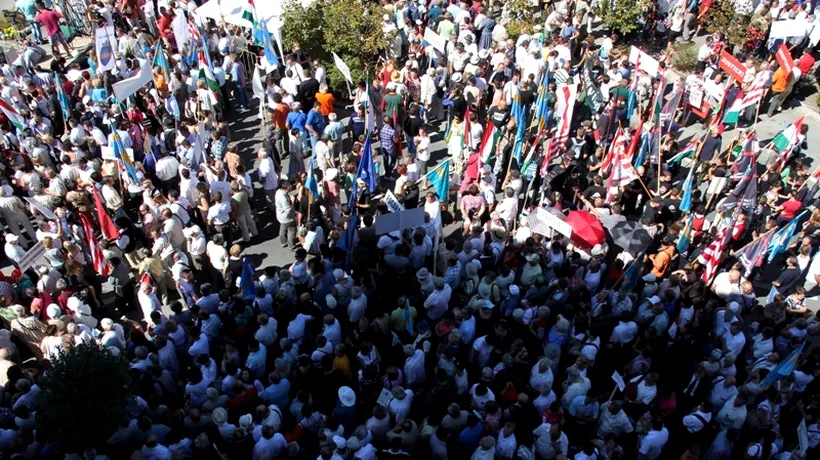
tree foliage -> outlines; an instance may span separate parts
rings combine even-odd
[[[606,29],[612,32],[616,32],[621,35],[627,35],[640,29],[641,25],[639,19],[645,8],[645,0],[631,1],[601,0],[598,14],[601,18],[603,24]]]
[[[338,71],[333,63],[332,53],[336,53],[350,68],[353,79],[357,81],[363,77],[367,68],[374,68],[380,54],[384,49],[386,40],[382,32],[380,11],[374,8],[376,4],[363,2],[356,0],[318,0],[306,9],[298,2],[290,2],[286,4],[283,15],[283,37],[286,47],[290,47],[294,42],[298,42],[303,50],[311,56],[320,58],[326,67],[331,86],[337,93],[347,93],[344,77]]]
[[[742,45],[747,41],[746,29],[749,22],[749,18],[745,16],[738,14],[734,4],[731,0],[719,0],[712,3],[707,13],[705,27],[709,33],[722,33],[730,46]]]
[[[69,450],[78,451],[84,448],[103,446],[109,437],[130,418],[129,406],[134,400],[134,393],[127,363],[92,343],[73,346],[52,362],[52,366],[40,381],[41,392],[37,402],[37,430],[49,439],[63,442]]]

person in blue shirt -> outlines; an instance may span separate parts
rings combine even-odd
[[[16,8],[22,12],[32,31],[32,40],[38,44],[45,43],[40,26],[35,20],[37,14],[37,10],[35,0],[17,0],[15,3]]]
[[[246,82],[245,72],[241,62],[238,61],[238,57],[234,54],[232,56],[234,60],[230,70],[232,80],[234,84],[234,95],[239,106],[239,112],[245,112],[248,110],[248,102],[246,90],[247,80]]]
[[[286,126],[289,132],[296,128],[298,130],[302,138],[302,143],[304,152],[308,150],[307,142],[305,133],[306,127],[307,116],[302,110],[302,105],[298,102],[294,102],[291,107],[291,110],[286,119]]]
[[[324,131],[326,123],[321,112],[321,105],[319,102],[315,102],[312,109],[307,115],[305,123],[305,129],[310,133],[310,142],[311,150],[315,149],[316,144],[318,141],[319,137]]]
[[[470,414],[467,421],[467,426],[461,432],[458,437],[458,443],[459,449],[464,458],[469,458],[479,446],[480,441],[484,430],[484,426],[476,415]]]

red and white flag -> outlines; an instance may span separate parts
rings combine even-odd
[[[551,148],[550,156],[559,153],[569,139],[570,128],[577,92],[577,84],[563,86],[557,92],[556,108],[555,112],[559,115],[559,119],[556,132],[550,144]]]
[[[734,225],[731,224],[721,230],[719,235],[698,257],[697,261],[706,267],[702,275],[702,279],[707,286],[711,283],[715,276],[723,254],[726,248],[732,234]]]
[[[89,249],[91,253],[94,268],[97,273],[102,276],[108,276],[111,268],[104,256],[101,248],[98,242],[94,236],[94,228],[88,217],[80,212],[79,216],[86,236]]]

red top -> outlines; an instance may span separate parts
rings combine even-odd
[[[802,75],[807,75],[811,70],[816,60],[809,54],[805,54],[799,58],[796,64],[802,73]]]
[[[170,15],[163,15],[158,19],[157,23],[160,35],[165,38],[169,38],[174,33],[170,30],[173,19],[173,16],[169,14]],[[165,31],[168,30],[168,32]]]
[[[46,28],[47,34],[50,38],[56,34],[60,31],[59,24],[59,20],[62,16],[61,14],[55,11],[51,10],[45,10],[38,13],[35,17],[35,22],[42,24]]]
[[[790,199],[782,204],[783,211],[782,209],[781,215],[783,218],[790,219],[794,218],[802,206],[801,201],[797,200]]]

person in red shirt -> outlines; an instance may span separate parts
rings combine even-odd
[[[54,57],[59,57],[60,54],[57,46],[61,44],[65,50],[66,54],[71,55],[69,46],[60,28],[60,20],[62,16],[60,13],[47,8],[43,5],[38,3],[38,13],[35,17],[35,21],[43,26],[46,30]]]
[[[808,50],[804,50],[801,56],[798,60],[796,64],[799,69],[803,75],[809,75],[813,66],[816,61],[816,59],[811,55],[811,51],[807,49]]]
[[[173,36],[172,26],[172,22],[174,18],[173,14],[163,7],[160,7],[160,17],[157,22],[159,33],[162,37],[170,40]]]
[[[774,213],[778,214],[777,221],[778,225],[781,226],[785,224],[794,218],[802,207],[802,202],[798,199],[798,190],[792,190],[789,195],[789,198],[779,206],[774,209]]]

